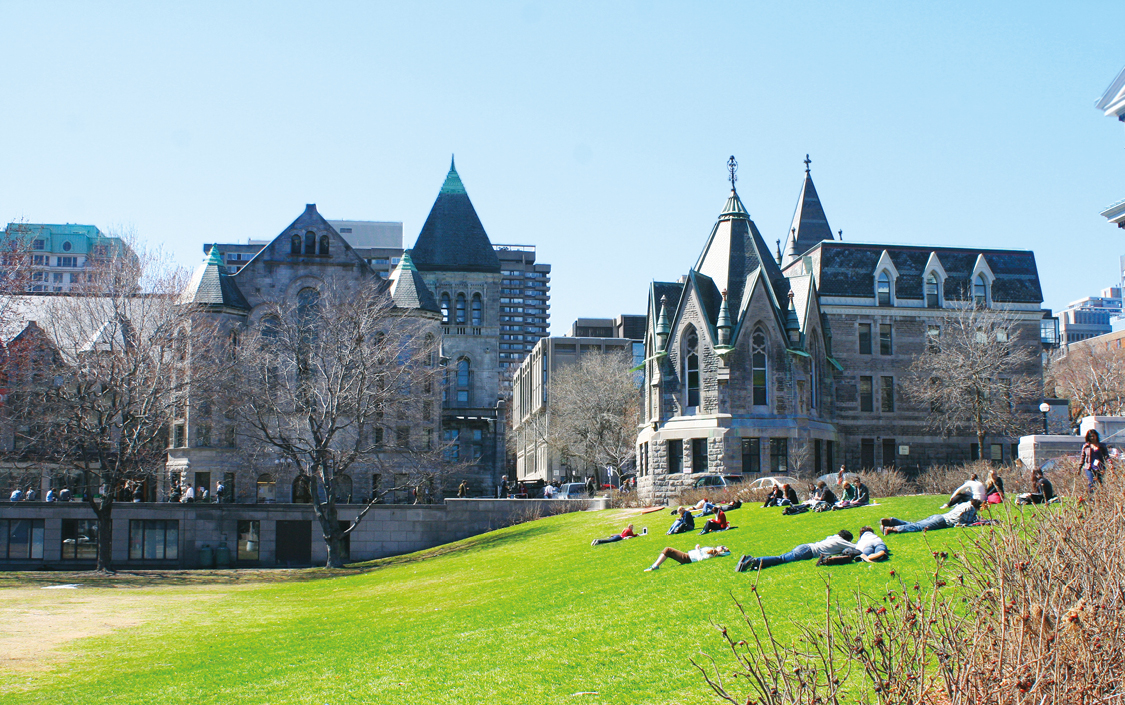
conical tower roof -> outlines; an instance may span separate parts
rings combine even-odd
[[[427,271],[500,272],[500,262],[451,159],[450,169],[412,250],[414,263],[418,270]]]
[[[812,179],[808,166],[811,162],[806,154],[806,174],[783,252],[782,266],[786,266],[820,242],[834,239],[833,235]]]
[[[217,247],[212,247],[204,262],[194,273],[188,285],[180,297],[180,304],[192,304],[219,309],[223,308],[249,312],[251,308],[226,268]]]
[[[440,314],[440,309],[433,294],[426,285],[413,262],[410,250],[405,250],[399,263],[388,278],[390,285],[389,292],[397,308],[420,309]]]

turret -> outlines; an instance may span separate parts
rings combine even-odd
[[[788,297],[789,302],[786,323],[786,330],[788,339],[791,347],[799,347],[801,338],[800,325],[799,318],[795,307],[793,291],[790,291]]]
[[[664,349],[670,332],[670,326],[666,309],[667,297],[662,295],[660,302],[660,309],[655,331],[656,335],[658,351]]]
[[[727,292],[724,288],[722,292],[722,301],[717,320],[718,344],[724,347],[729,346],[732,326],[727,299]]]

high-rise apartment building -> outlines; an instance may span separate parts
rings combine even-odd
[[[31,275],[28,285],[28,291],[60,293],[71,291],[73,285],[83,282],[85,273],[92,260],[98,257],[111,257],[129,248],[120,238],[106,236],[94,225],[9,223],[4,231],[0,232],[0,246],[6,250],[15,249],[29,254],[32,259]]]
[[[517,367],[540,339],[548,336],[550,316],[550,264],[536,263],[536,247],[525,245],[496,244],[494,249],[500,261],[502,274],[500,306],[500,366],[502,376],[506,378],[505,371]]]

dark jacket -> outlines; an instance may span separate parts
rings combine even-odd
[[[796,491],[791,487],[785,492],[785,499],[788,499],[793,505],[801,503]]]
[[[1053,484],[1046,477],[1042,477],[1037,483],[1036,488],[1036,493],[1043,495],[1045,501],[1051,500],[1055,495],[1053,488]]]
[[[855,485],[856,491],[856,497],[855,502],[859,505],[867,505],[870,501],[870,496],[869,491],[866,485],[860,482]]]
[[[830,488],[826,487],[820,493],[818,500],[824,502],[831,504],[834,504],[838,501],[836,496]]]
[[[995,482],[990,481],[986,487],[985,497],[987,497],[994,493],[998,493],[1003,497],[1005,493],[1003,479],[999,477],[997,477]]]

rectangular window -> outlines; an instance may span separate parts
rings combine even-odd
[[[881,379],[881,408],[882,412],[890,413],[894,411],[894,379],[890,376],[883,376]]]
[[[98,553],[98,541],[97,520],[62,519],[62,534],[61,559],[66,560],[96,561]]]
[[[814,442],[814,471],[818,476],[822,471],[822,467],[821,463],[822,459],[822,440],[817,438]]]
[[[887,356],[892,355],[892,328],[891,324],[879,324],[879,331],[880,355],[884,355]]]
[[[178,560],[178,520],[130,520],[129,527],[129,560]]]
[[[668,468],[668,473],[679,473],[682,471],[683,449],[683,440],[671,440],[667,442]]]
[[[926,341],[929,352],[937,352],[939,348],[940,327],[935,325],[931,325],[927,327]]]
[[[483,455],[483,429],[472,429],[472,461],[479,461]]]
[[[882,466],[885,468],[891,468],[895,467],[897,458],[896,453],[896,443],[894,439],[884,438],[882,442]]]
[[[44,542],[44,519],[12,519],[10,520],[0,520],[0,559],[16,560],[43,559]]]
[[[980,451],[978,443],[972,443],[970,446],[970,460],[976,461],[980,459]]]
[[[52,281],[56,283],[63,283],[63,273],[52,273]]]
[[[57,266],[62,267],[77,267],[77,257],[72,256],[68,257],[57,257]]]
[[[260,540],[260,520],[239,520],[237,524],[238,535],[237,548],[237,562],[255,562],[259,560]]]
[[[459,447],[458,443],[459,429],[445,429],[443,432],[443,439],[445,446],[444,452],[445,458],[448,462],[455,462],[459,460]]]
[[[184,423],[176,423],[173,427],[173,447],[179,448],[185,446],[186,440],[185,442]]]
[[[787,473],[788,469],[788,438],[770,438],[770,468],[772,473],[777,474]]]
[[[869,355],[872,354],[872,332],[870,323],[859,323],[859,354]]]
[[[45,249],[45,239],[34,239],[32,245],[32,249],[37,250],[41,250]]]
[[[396,446],[403,448],[409,447],[410,441],[410,427],[398,427],[396,430]]]
[[[742,462],[742,471],[744,474],[761,472],[760,460],[761,462],[760,443],[760,438],[741,438]]]
[[[992,463],[999,464],[1003,462],[1003,445],[998,443],[990,444],[990,459]]]
[[[707,445],[707,439],[692,439],[692,472],[700,473],[706,472],[708,468]]]
[[[875,439],[861,439],[861,455],[860,462],[862,470],[871,469],[875,468]]]
[[[827,469],[830,473],[835,470],[835,460],[834,458],[835,442],[831,440],[826,442],[826,461]]]
[[[869,376],[861,376],[859,383],[859,390],[860,412],[873,412],[873,377]]]

